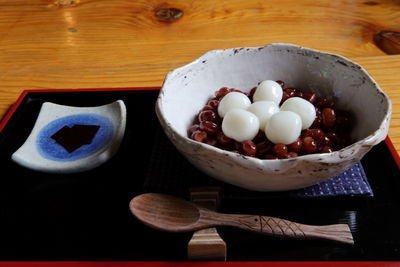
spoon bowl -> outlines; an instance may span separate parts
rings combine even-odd
[[[158,230],[174,232],[182,232],[193,231],[214,226],[230,226],[239,228],[268,235],[300,239],[315,239],[330,240],[343,243],[354,244],[353,237],[347,224],[338,224],[321,226],[307,225],[269,216],[232,214],[228,214],[218,213],[201,207],[191,202],[169,195],[154,193],[148,193],[134,197],[130,203],[130,210],[138,219],[148,226]]]
[[[132,199],[130,203],[130,209],[135,216],[144,223],[149,226],[156,229],[177,232],[194,230],[195,225],[200,218],[199,208],[193,203],[168,195],[150,193],[140,195]]]

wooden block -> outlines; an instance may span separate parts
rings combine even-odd
[[[215,227],[196,231],[193,235],[191,239],[188,244],[188,258],[191,260],[215,260],[226,261],[226,244],[222,238],[219,235]],[[219,196],[219,188],[213,187],[197,187],[195,188],[191,188],[191,200],[197,204],[202,206],[211,210],[217,210],[220,201]]]

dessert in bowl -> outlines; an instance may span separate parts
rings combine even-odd
[[[344,57],[290,44],[276,43],[260,47],[237,48],[211,51],[192,62],[167,74],[156,104],[156,112],[165,133],[178,150],[196,167],[207,174],[222,181],[251,190],[262,191],[278,191],[302,188],[333,177],[344,171],[360,160],[372,147],[380,142],[387,136],[391,113],[391,101],[373,79],[362,67]],[[200,112],[209,101],[215,97],[215,91],[225,87],[238,89],[248,95],[255,86],[265,80],[285,82],[287,88],[300,88],[304,93],[312,92],[322,98],[333,102],[336,109],[345,111],[351,115],[351,126],[348,130],[348,136],[352,139],[350,143],[333,152],[323,151],[327,153],[298,154],[294,157],[271,159],[267,157],[259,158],[236,151],[229,150],[203,142],[193,140],[188,132],[195,122]]]

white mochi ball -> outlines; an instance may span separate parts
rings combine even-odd
[[[233,109],[237,108],[241,109],[245,109],[252,104],[250,100],[245,94],[237,92],[231,92],[227,94],[221,99],[221,100],[218,106],[218,113],[221,118],[223,118],[227,112]]]
[[[298,97],[293,97],[288,99],[282,104],[281,109],[283,111],[291,111],[296,113],[301,117],[302,121],[302,129],[306,129],[310,127],[314,121],[316,116],[316,111],[314,105],[312,104],[308,101],[302,98]]]
[[[250,112],[243,109],[232,109],[226,113],[223,119],[222,124],[222,130],[225,135],[239,142],[247,140],[252,140],[257,134],[259,130],[259,121],[256,115]]]
[[[264,131],[267,121],[269,120],[271,116],[279,111],[279,107],[275,102],[269,101],[257,101],[259,102],[255,102],[248,107],[246,111],[249,111],[258,117],[260,124],[260,129]]]
[[[283,91],[281,86],[276,82],[272,80],[265,80],[260,83],[255,91],[254,95],[253,96],[253,102],[264,101],[270,101],[274,102],[278,105],[279,105],[282,99]]]
[[[293,112],[289,111],[280,111],[272,115],[267,124],[265,129],[265,133],[268,139],[275,144],[285,144],[285,145],[293,143],[301,134],[302,121],[299,115]]]

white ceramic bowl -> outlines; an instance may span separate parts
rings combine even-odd
[[[194,61],[167,74],[156,104],[156,111],[160,122],[170,140],[183,155],[196,167],[214,178],[251,190],[262,191],[278,191],[302,188],[330,178],[344,171],[360,160],[372,147],[382,141],[387,136],[391,113],[391,101],[373,79],[362,67],[344,57],[290,44],[275,43],[264,46],[252,48],[249,47],[210,51]],[[322,154],[311,154],[289,159],[265,160],[240,155],[189,139],[186,133],[200,110],[219,88],[225,86],[247,91],[265,79],[283,80],[288,87],[297,87],[316,92],[318,96],[332,97],[338,109],[351,111],[355,116],[355,123],[351,136],[355,143],[338,151]]]

